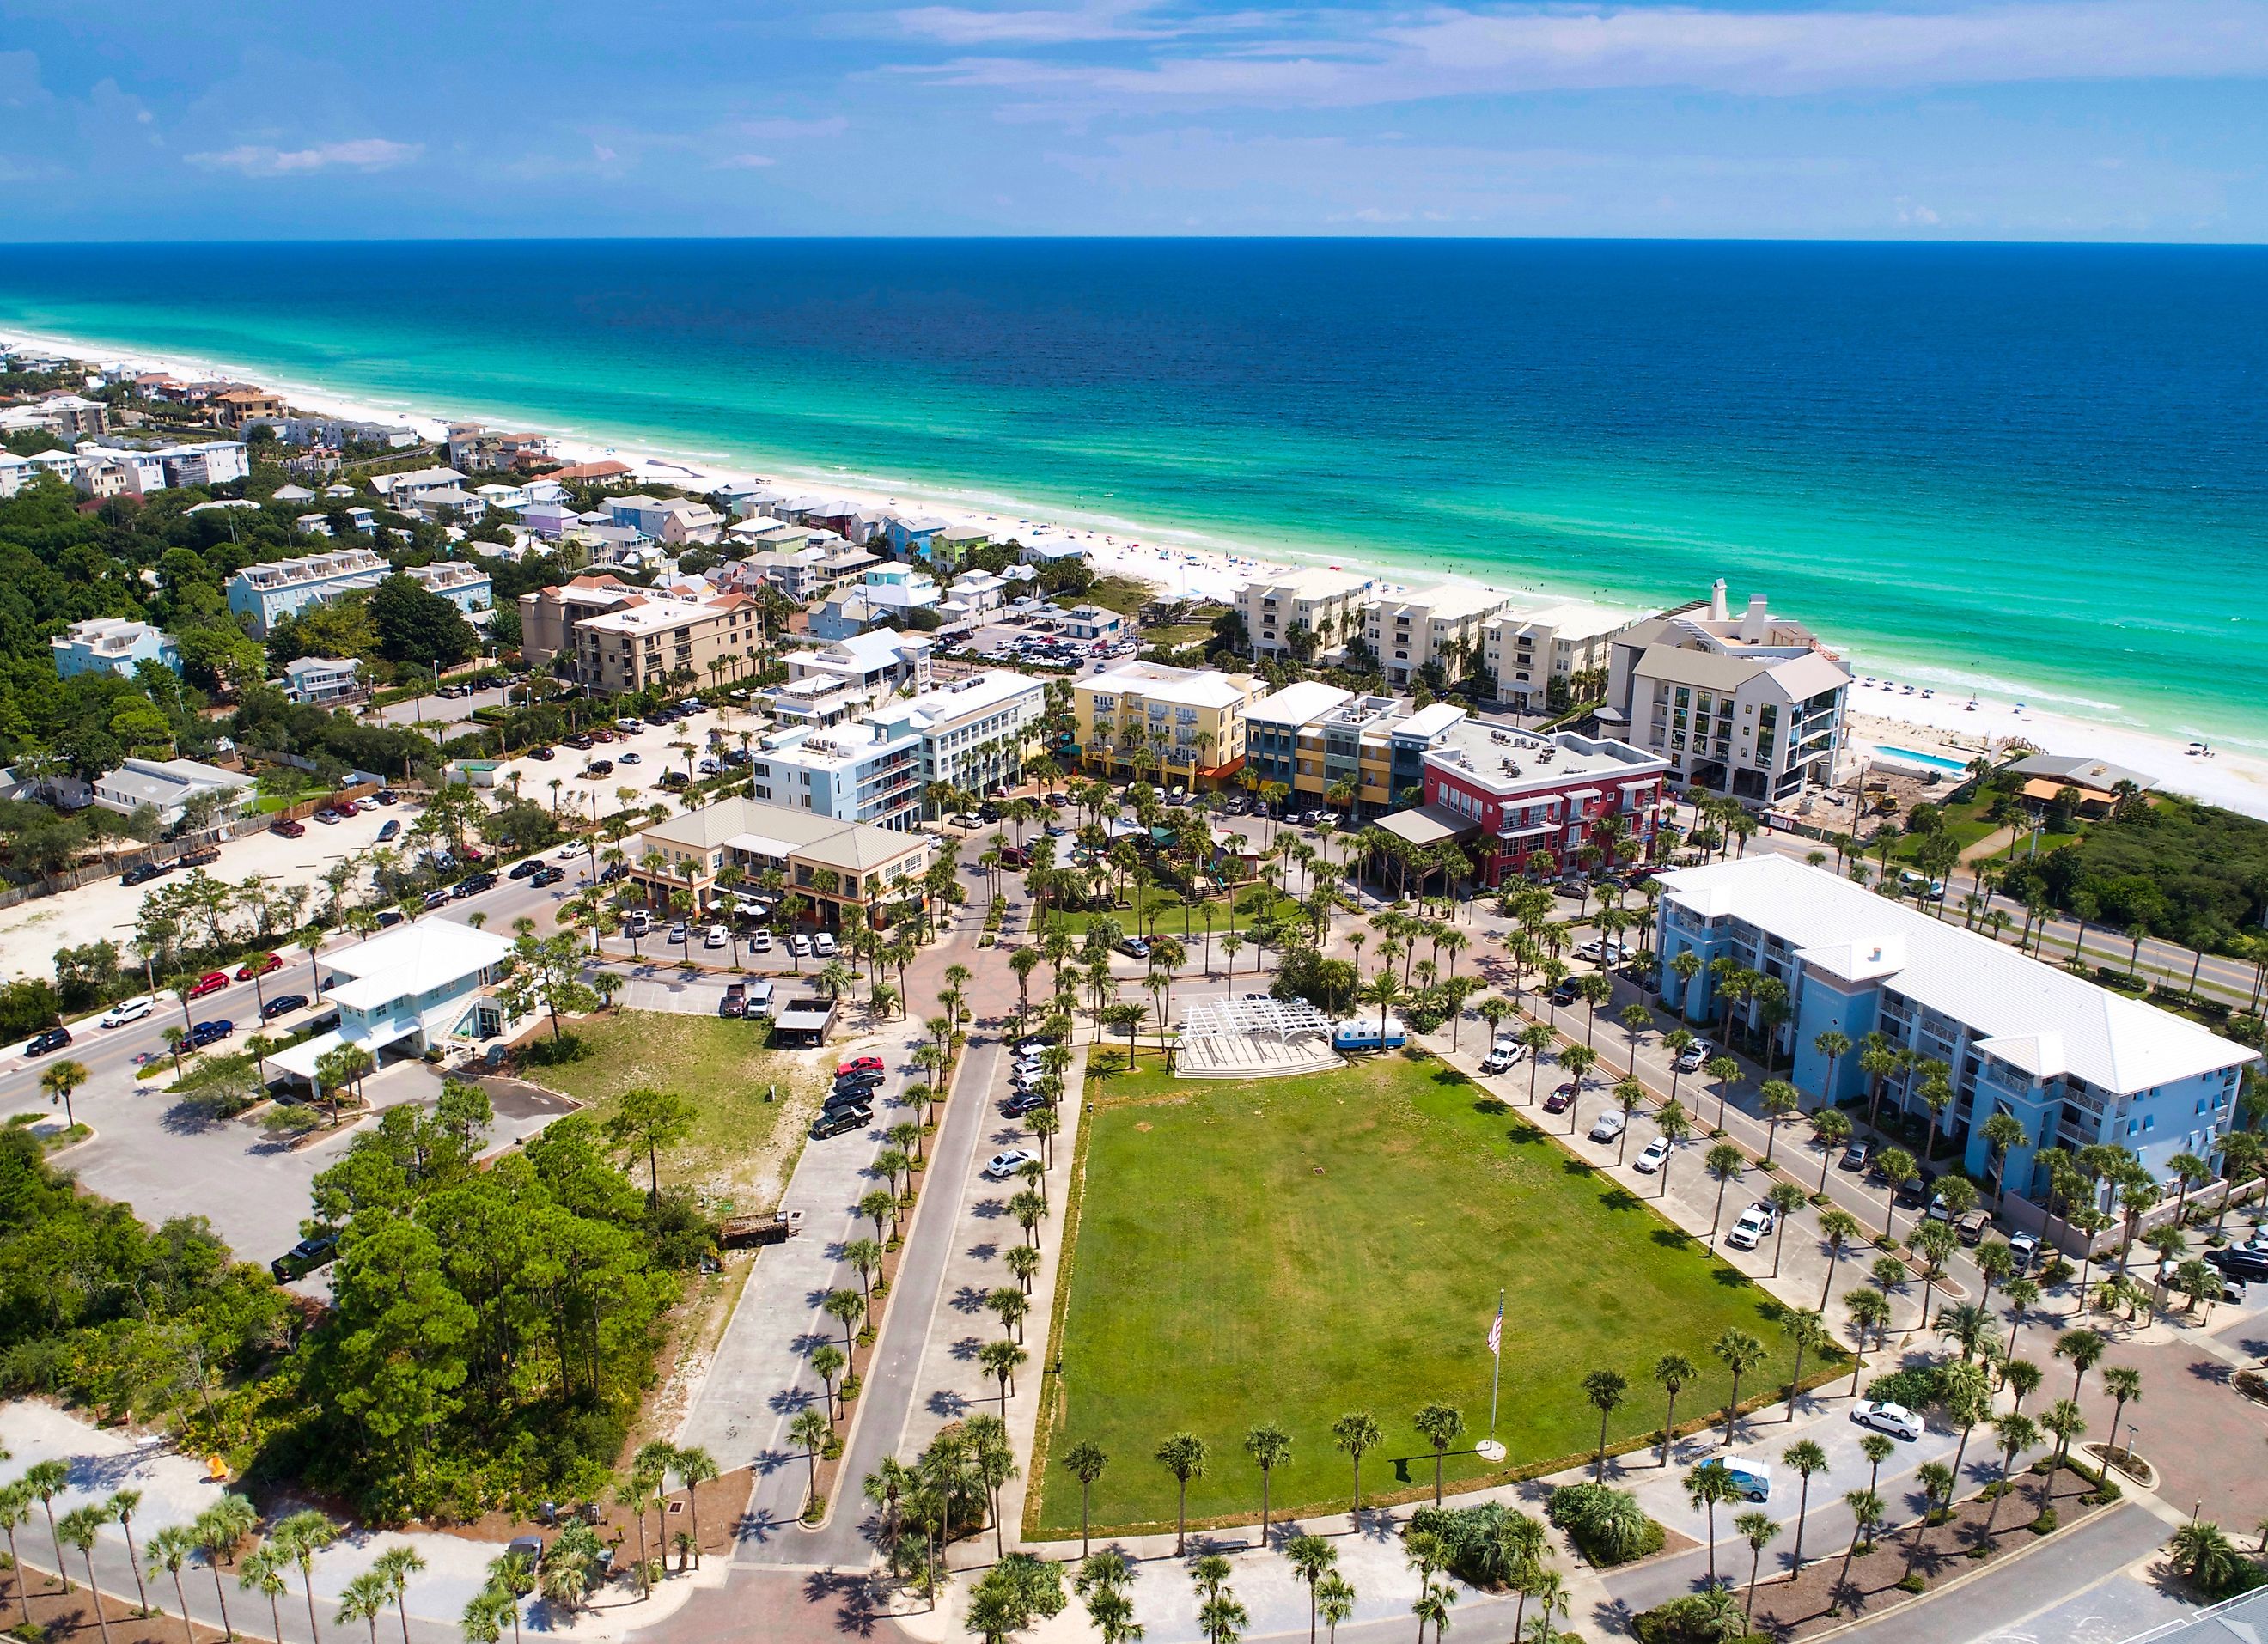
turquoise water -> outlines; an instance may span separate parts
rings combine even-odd
[[[1965,761],[1933,753],[1889,745],[1877,745],[1877,752],[1906,762],[1922,765],[1954,773],[1964,772],[1968,767]]]
[[[2268,253],[2257,249],[1540,242],[943,241],[619,242],[0,247],[0,324],[230,363],[261,378],[431,414],[466,414],[727,463],[1174,532],[1189,540],[1381,566],[1408,579],[1447,573],[1630,605],[1699,596],[1716,575],[1815,623],[1864,671],[2230,743],[2268,744],[2258,599],[2268,560]]]

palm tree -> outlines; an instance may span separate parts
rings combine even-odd
[[[1720,1133],[1725,1129],[1729,1090],[1740,1078],[1740,1065],[1730,1056],[1720,1054],[1705,1063],[1703,1072],[1717,1082],[1719,1097],[1719,1109],[1716,1127]]]
[[[180,1573],[196,1550],[195,1538],[188,1524],[166,1525],[149,1539],[143,1551],[151,1572],[165,1571],[173,1580],[187,1635],[194,1644],[195,1635]]]
[[[1664,1390],[1667,1402],[1660,1450],[1660,1465],[1666,1469],[1669,1462],[1671,1448],[1675,1435],[1675,1408],[1679,1395],[1699,1374],[1697,1367],[1683,1354],[1673,1352],[1660,1355],[1656,1361],[1652,1370],[1653,1378]]]
[[[1769,1514],[1758,1511],[1747,1511],[1737,1515],[1733,1523],[1736,1532],[1747,1541],[1752,1553],[1751,1570],[1743,1612],[1744,1618],[1752,1621],[1754,1599],[1758,1578],[1762,1552],[1780,1532],[1780,1526]]]
[[[1708,1553],[1707,1581],[1712,1587],[1717,1582],[1715,1523],[1714,1515],[1717,1506],[1740,1500],[1740,1491],[1722,1461],[1708,1461],[1690,1470],[1683,1480],[1690,1508],[1705,1511],[1707,1516]]]
[[[337,1618],[338,1625],[350,1625],[353,1620],[361,1619],[367,1623],[371,1644],[375,1644],[375,1619],[389,1602],[390,1590],[385,1577],[373,1568],[361,1573],[348,1581],[341,1593]]]
[[[2053,1356],[2072,1361],[2076,1370],[2071,1397],[2075,1400],[2079,1398],[2086,1374],[2100,1361],[2106,1349],[2104,1339],[2091,1329],[2075,1328],[2066,1332],[2058,1338],[2052,1348]]]
[[[1709,1149],[1705,1161],[1707,1171],[1718,1182],[1712,1226],[1708,1239],[1708,1248],[1713,1250],[1720,1225],[1722,1207],[1727,1189],[1730,1184],[1742,1178],[1746,1164],[1746,1157],[1738,1146],[1729,1141],[1719,1141]]]
[[[1432,1446],[1436,1461],[1436,1482],[1435,1506],[1441,1504],[1443,1493],[1443,1467],[1447,1449],[1465,1430],[1463,1419],[1459,1409],[1440,1401],[1431,1401],[1418,1410],[1412,1418],[1412,1426]]]
[[[1993,1494],[1983,1534],[1984,1544],[1989,1547],[2000,1499],[2008,1493],[2008,1481],[2015,1455],[2039,1443],[2040,1427],[2032,1419],[2017,1412],[1994,1419],[1992,1424],[1999,1443],[2001,1457],[1998,1491]]]
[[[403,1636],[403,1644],[409,1644],[406,1609],[406,1589],[409,1577],[427,1568],[425,1560],[409,1545],[399,1544],[387,1549],[375,1560],[372,1571],[385,1581],[397,1611]],[[640,1532],[643,1544],[643,1524],[641,1513]]]
[[[1819,1218],[1821,1239],[1829,1248],[1830,1264],[1823,1281],[1819,1310],[1823,1311],[1828,1303],[1836,1271],[1845,1253],[1864,1238],[1864,1228],[1852,1215],[1838,1207],[1823,1210]]]
[[[197,1547],[213,1574],[225,1639],[233,1640],[232,1627],[225,1604],[225,1589],[220,1579],[220,1566],[258,1523],[258,1513],[248,1499],[234,1493],[225,1493],[200,1514],[191,1528]]]
[[[1587,1399],[1600,1413],[1599,1442],[1594,1464],[1594,1481],[1602,1481],[1609,1417],[1626,1399],[1628,1390],[1627,1379],[1618,1372],[1609,1369],[1594,1370],[1585,1376],[1582,1385]]]
[[[1173,1475],[1178,1486],[1176,1541],[1175,1556],[1182,1556],[1185,1549],[1186,1496],[1189,1482],[1204,1474],[1210,1452],[1203,1441],[1192,1434],[1182,1432],[1171,1435],[1160,1443],[1155,1457]]]
[[[271,1634],[279,1640],[282,1637],[280,1619],[280,1599],[288,1593],[288,1556],[270,1543],[255,1549],[240,1560],[238,1574],[239,1585],[242,1589],[266,1596],[271,1605]]]
[[[40,1081],[40,1088],[49,1099],[51,1106],[60,1105],[64,1108],[67,1127],[76,1129],[76,1121],[71,1096],[91,1075],[88,1068],[78,1061],[67,1059],[51,1064],[42,1071]]]
[[[1351,1458],[1353,1486],[1351,1513],[1358,1520],[1361,1512],[1360,1467],[1363,1453],[1381,1441],[1381,1430],[1374,1417],[1368,1411],[1356,1411],[1344,1414],[1334,1421],[1331,1429],[1336,1448]]]
[[[2141,1395],[2141,1376],[2139,1369],[2132,1367],[2118,1366],[2106,1369],[2103,1375],[2103,1388],[2114,1399],[2114,1416],[2110,1435],[2112,1445],[2116,1445],[2124,1411],[2128,1404],[2139,1401]]]
[[[1806,1352],[1824,1351],[1833,1341],[1822,1313],[1808,1310],[1794,1310],[1783,1316],[1783,1332],[1793,1353],[1788,1394],[1789,1411],[1786,1420],[1793,1422],[1796,1416],[1796,1405],[1801,1392],[1801,1369]]]
[[[269,1538],[269,1545],[279,1547],[299,1569],[310,1618],[311,1636],[319,1644],[320,1636],[312,1591],[312,1564],[314,1555],[335,1541],[339,1528],[318,1509],[305,1509],[287,1516],[274,1527]]]
[[[1243,1441],[1245,1450],[1261,1472],[1263,1483],[1263,1519],[1259,1546],[1268,1545],[1271,1472],[1275,1467],[1289,1460],[1292,1451],[1292,1436],[1275,1422],[1263,1422],[1249,1429]]]
[[[142,1567],[133,1538],[132,1518],[141,1503],[144,1493],[140,1489],[124,1488],[114,1492],[102,1504],[106,1516],[118,1523],[127,1544],[129,1560],[136,1580],[138,1612],[146,1615],[150,1611],[143,1580]]]
[[[52,1504],[55,1497],[69,1486],[68,1465],[61,1460],[48,1460],[35,1464],[26,1470],[20,1481],[40,1503],[48,1523],[56,1561],[55,1567],[66,1595],[73,1589],[63,1561],[61,1540]]]
[[[1791,1444],[1783,1452],[1782,1460],[1800,1479],[1799,1510],[1795,1521],[1795,1539],[1791,1569],[1799,1575],[1802,1567],[1801,1551],[1808,1511],[1808,1494],[1810,1478],[1828,1468],[1829,1459],[1822,1446],[1815,1441],[1804,1439]]]
[[[100,1507],[89,1502],[64,1515],[58,1528],[62,1539],[81,1552],[98,1625],[105,1644],[109,1644],[107,1618],[92,1565],[92,1551],[107,1516]],[[16,1573],[20,1582],[25,1574],[19,1568]]]
[[[1310,1644],[1314,1644],[1317,1622],[1317,1584],[1334,1570],[1338,1559],[1336,1548],[1323,1537],[1313,1534],[1294,1536],[1285,1545],[1284,1552],[1297,1578],[1307,1585],[1310,1596]]]
[[[1336,1644],[1336,1627],[1352,1615],[1356,1599],[1355,1589],[1335,1570],[1322,1578],[1313,1591],[1315,1611],[1325,1626],[1327,1644]]]
[[[1739,1410],[1739,1391],[1743,1376],[1759,1368],[1769,1356],[1764,1344],[1752,1333],[1729,1326],[1712,1344],[1712,1352],[1730,1373],[1731,1385],[1726,1409],[1726,1444],[1732,1443]]]
[[[1882,1502],[1878,1494],[1871,1490],[1855,1489],[1845,1493],[1843,1500],[1854,1516],[1854,1529],[1837,1583],[1839,1589],[1848,1583],[1850,1567],[1860,1543],[1867,1539],[1869,1530],[1881,1522],[1883,1516]]]
[[[1071,1447],[1064,1458],[1064,1465],[1082,1485],[1082,1558],[1087,1556],[1090,1545],[1088,1530],[1092,1486],[1108,1467],[1108,1453],[1094,1441],[1081,1441]]]

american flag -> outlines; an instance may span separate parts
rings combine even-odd
[[[1500,1299],[1498,1312],[1492,1322],[1487,1339],[1488,1348],[1492,1355],[1500,1356],[1503,1320],[1503,1304]]]

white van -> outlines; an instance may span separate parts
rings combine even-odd
[[[1770,1500],[1772,1482],[1771,1464],[1767,1461],[1746,1457],[1729,1457],[1720,1463],[1745,1501],[1764,1502]]]

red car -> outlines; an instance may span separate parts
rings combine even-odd
[[[485,854],[479,846],[468,842],[457,853],[463,861],[477,863],[485,861]]]
[[[880,1057],[871,1055],[854,1058],[838,1065],[837,1077],[856,1073],[870,1072],[878,1073],[885,1071],[885,1064]]]
[[[1576,1099],[1579,1088],[1574,1083],[1561,1084],[1543,1102],[1544,1112],[1553,1114],[1565,1113]]]
[[[235,980],[239,981],[251,980],[255,975],[264,975],[280,970],[284,967],[284,960],[280,955],[271,953],[267,956],[265,964],[256,966],[248,961],[235,972]]]
[[[188,997],[192,1000],[204,997],[222,990],[229,986],[230,979],[226,972],[217,971],[202,975],[189,991]]]
[[[274,834],[289,839],[298,839],[303,837],[306,831],[304,824],[286,818],[278,820],[272,824],[269,831]]]
[[[344,818],[350,818],[359,814],[359,806],[357,802],[350,800],[342,800],[335,804],[335,808],[338,814]]]

